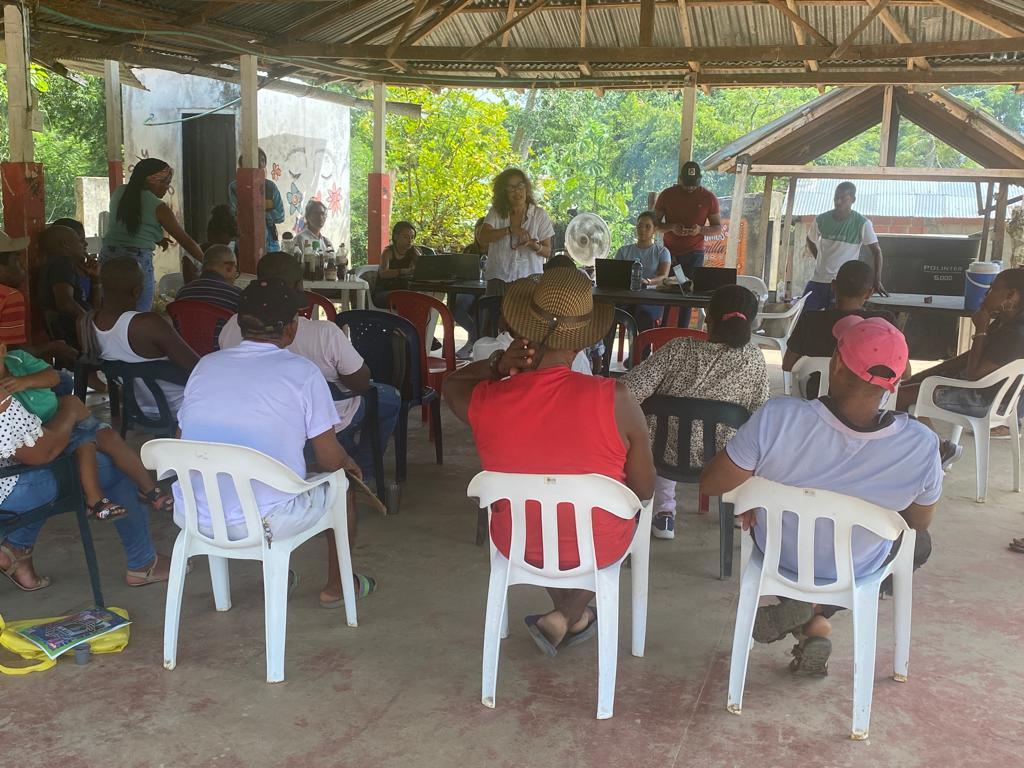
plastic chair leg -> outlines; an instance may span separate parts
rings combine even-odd
[[[232,606],[230,588],[230,581],[227,558],[210,555],[208,560],[215,605],[217,611],[228,611]]]
[[[441,406],[440,395],[431,403],[431,424],[433,431],[433,440],[435,448],[435,456],[436,464],[443,465],[443,437],[441,423]]]
[[[164,669],[173,670],[176,665],[176,653],[184,582],[188,556],[186,541],[186,534],[182,531],[177,536],[172,553],[168,582],[165,607],[164,646],[163,652],[164,658]]]
[[[341,499],[329,513],[333,516],[332,526],[334,533],[340,573],[347,625],[351,627],[358,627],[356,601],[352,561],[347,523],[347,495],[343,495]]]
[[[492,559],[485,618],[482,673],[482,703],[489,708],[495,708],[497,675],[502,627],[507,609],[508,561],[499,555],[493,555]]]
[[[725,502],[718,498],[719,517],[720,549],[720,572],[719,577],[722,581],[732,577],[734,537],[734,524],[733,505]]]
[[[699,506],[698,510],[699,514],[705,514],[709,513],[710,506],[710,502],[709,497],[703,494],[699,494]]]
[[[894,565],[893,571],[894,651],[894,661],[893,678],[900,682],[906,682],[908,674],[911,630],[912,602],[913,546],[915,542],[904,533],[904,545],[910,549],[906,556],[898,557]]]
[[[1020,433],[1019,423],[1016,418],[1011,418],[1009,427],[1011,447],[1011,453],[1014,475],[1014,481],[1013,490],[1018,493],[1022,491],[1021,480],[1021,456]]]
[[[405,482],[407,475],[407,452],[409,404],[403,403],[400,408],[397,426],[394,435],[396,470],[396,478],[398,482]]]
[[[76,511],[76,515],[93,595],[94,603],[97,607],[104,607],[104,603],[101,588],[97,559],[88,518],[86,514],[84,504],[80,503]]]
[[[599,661],[597,719],[607,719],[613,716],[617,663],[619,584],[619,566],[615,565],[598,570],[596,576],[597,587],[596,594],[596,602],[599,619],[598,626],[598,663]]]
[[[500,637],[505,640],[509,635],[509,614],[508,603],[507,588],[506,593],[502,617]]]
[[[878,582],[861,588],[854,588],[853,627],[854,655],[854,696],[851,738],[855,740],[865,740],[868,736],[873,689],[877,626],[878,600]]]
[[[748,665],[752,634],[760,594],[761,566],[757,563],[746,567],[741,577],[740,595],[738,602],[731,657],[727,706],[728,712],[740,715]]]
[[[632,616],[631,621],[632,635],[631,654],[636,657],[643,657],[645,652],[646,634],[646,625],[648,609],[649,577],[649,554],[651,537],[647,531],[650,526],[638,531],[630,556],[631,570],[631,600]]]
[[[975,428],[975,442],[977,485],[977,503],[985,503],[987,496],[987,491],[989,456],[990,450],[989,428],[986,420],[979,428]]]
[[[267,682],[271,683],[282,682],[284,678],[284,662],[287,616],[288,570],[290,552],[280,547],[265,549],[263,562]]]

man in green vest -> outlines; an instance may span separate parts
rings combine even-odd
[[[887,295],[881,282],[882,254],[878,241],[870,221],[852,209],[856,196],[856,187],[852,182],[844,181],[837,186],[834,197],[834,210],[818,215],[807,234],[807,248],[817,262],[812,278],[807,284],[804,293],[808,295],[804,310],[820,310],[828,308],[832,304],[831,285],[842,265],[849,261],[857,260],[862,246],[867,246],[871,252],[874,260],[874,280],[873,293]]]

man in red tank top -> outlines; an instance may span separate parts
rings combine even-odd
[[[529,278],[513,282],[502,300],[502,314],[516,340],[507,350],[494,353],[490,359],[464,367],[445,380],[444,396],[456,416],[471,425],[484,470],[531,474],[603,474],[628,486],[643,501],[653,495],[655,471],[644,417],[638,404],[618,381],[573,373],[570,367],[576,354],[602,338],[612,322],[613,306],[593,303],[591,281],[575,267],[550,269],[537,280]],[[572,645],[596,633],[596,613],[589,605],[594,593],[584,590],[548,589],[554,609],[543,615],[526,617],[527,628],[540,649],[553,656],[561,644]],[[599,568],[617,561],[631,544],[637,521],[624,520],[598,508],[593,515],[594,544]],[[557,510],[560,567],[564,569],[580,565],[571,504],[563,504]],[[496,548],[508,557],[511,539],[511,515],[507,502],[492,506],[491,536]],[[542,565],[539,509],[532,513],[528,505],[525,558],[531,564]]]

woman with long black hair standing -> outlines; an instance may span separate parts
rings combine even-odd
[[[202,249],[184,230],[169,207],[162,199],[169,189],[174,171],[165,161],[154,158],[145,158],[135,165],[128,183],[117,188],[111,195],[108,227],[100,254],[101,263],[119,256],[129,256],[139,263],[144,275],[143,291],[136,308],[144,313],[152,308],[155,285],[153,258],[155,249],[159,244],[165,251],[170,242],[165,232],[175,239],[186,252],[200,265],[203,257]]]

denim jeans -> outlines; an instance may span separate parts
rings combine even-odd
[[[107,496],[127,510],[127,514],[114,523],[126,555],[128,569],[137,570],[151,563],[156,555],[149,531],[148,512],[140,503],[137,497],[137,490],[131,481],[114,466],[110,458],[102,453],[97,456],[101,484]],[[12,491],[1,504],[6,512],[25,513],[54,499],[57,494],[56,478],[47,469],[21,475]],[[38,522],[12,531],[6,538],[6,542],[18,548],[33,548],[44,522]]]
[[[151,310],[154,298],[155,284],[155,275],[153,262],[154,250],[133,247],[104,245],[100,252],[99,257],[101,264],[113,258],[127,256],[137,260],[143,273],[143,289],[135,309],[140,312],[147,312]]]
[[[366,411],[365,398],[360,398],[358,409],[349,425],[339,432],[337,436],[344,449],[354,458],[361,469],[365,483],[374,478],[374,458],[372,454],[372,445],[369,434],[364,434],[360,427],[365,417]],[[401,395],[395,387],[374,382],[370,385],[376,389],[378,400],[378,424],[381,453],[386,450],[388,440],[395,430],[401,405]]]

